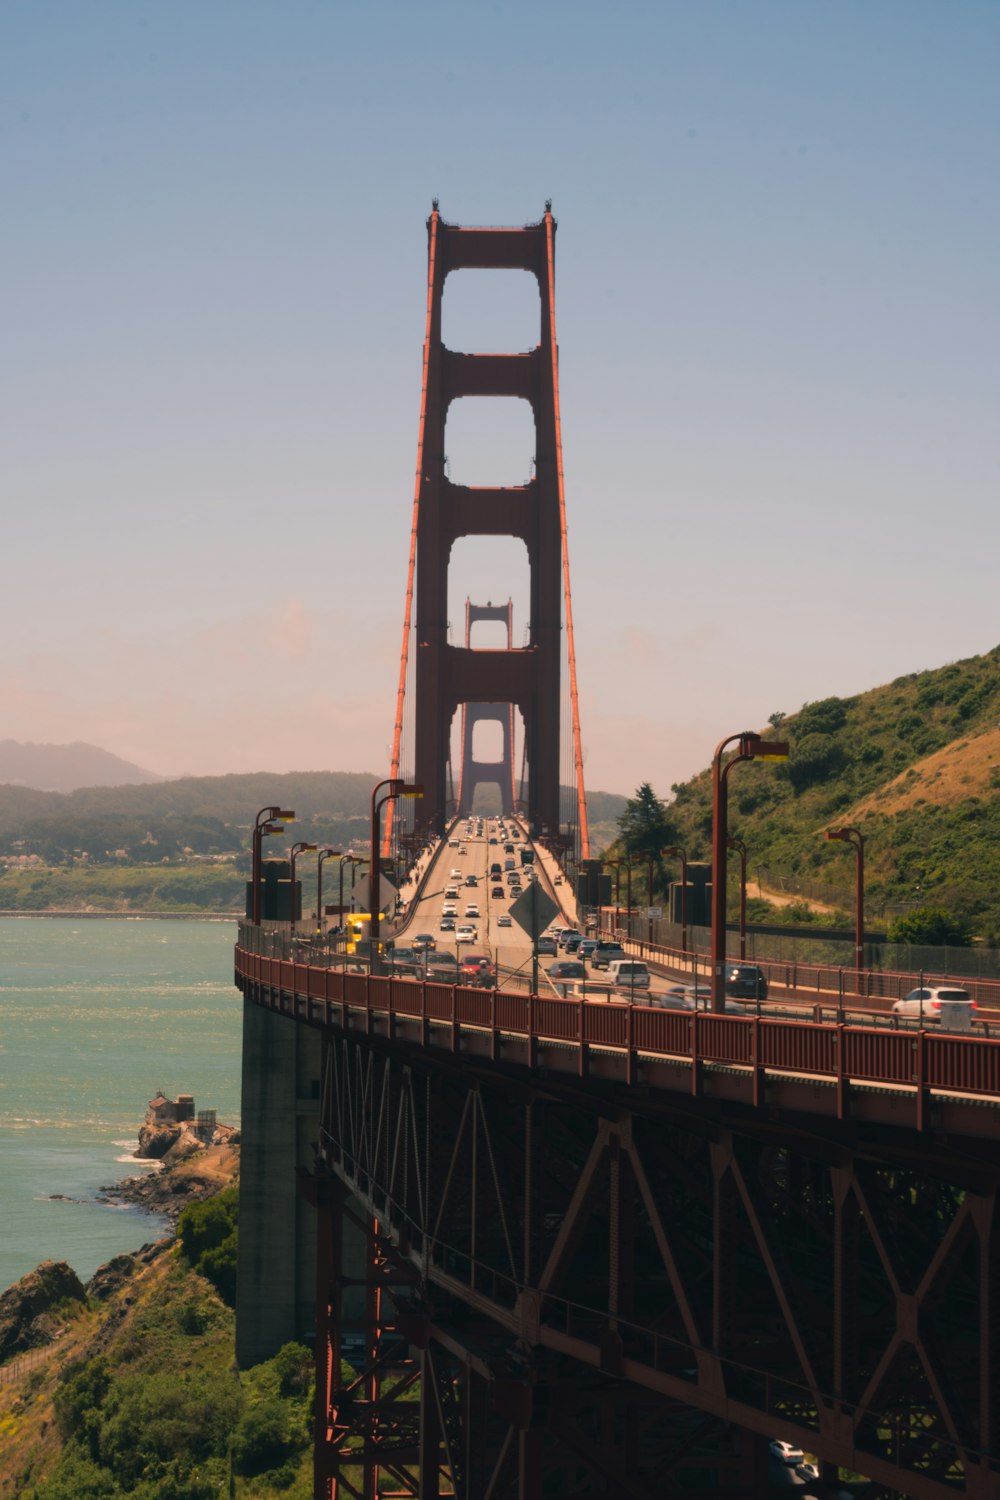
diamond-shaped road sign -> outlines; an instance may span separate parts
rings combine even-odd
[[[559,911],[558,905],[545,891],[537,879],[528,883],[521,895],[508,908],[511,919],[535,942]]]

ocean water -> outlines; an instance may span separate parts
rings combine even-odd
[[[196,1109],[214,1108],[221,1123],[239,1124],[242,1001],[231,980],[236,923],[186,920],[0,918],[0,1291],[45,1259],[66,1260],[84,1280],[114,1254],[133,1249],[163,1233],[165,1220],[130,1207],[116,1208],[96,1202],[101,1186],[155,1168],[131,1160],[149,1099],[160,1089],[171,1099],[181,1092],[194,1094]]]

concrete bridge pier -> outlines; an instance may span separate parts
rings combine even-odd
[[[272,1357],[287,1341],[312,1341],[315,1325],[316,1209],[299,1193],[297,1167],[310,1168],[319,1127],[320,1060],[321,1042],[319,1033],[245,1000],[243,1023],[242,1080],[242,1130],[237,1280],[236,1358],[242,1368]]]

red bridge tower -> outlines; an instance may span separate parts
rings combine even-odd
[[[533,831],[558,835],[560,818],[560,689],[562,616],[565,603],[581,857],[589,856],[573,638],[562,465],[554,297],[555,221],[548,203],[542,221],[519,228],[467,228],[443,222],[436,201],[429,222],[428,289],[422,401],[406,609],[391,774],[399,775],[405,688],[412,626],[416,633],[414,778],[425,788],[420,813],[430,830],[443,831],[449,815],[446,780],[453,717],[460,706],[481,705],[512,705],[523,715],[527,777],[526,813]],[[448,568],[452,546],[460,536],[515,536],[524,542],[530,562],[530,616],[527,646],[481,651],[448,643]],[[512,354],[460,354],[445,348],[441,336],[442,297],[448,273],[464,268],[520,269],[537,277],[541,307],[539,344],[528,352]],[[445,472],[444,430],[451,401],[467,396],[521,398],[532,405],[536,435],[534,479],[520,488],[481,488],[452,484]]]

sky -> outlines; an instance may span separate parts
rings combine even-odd
[[[426,289],[426,219],[435,196],[450,223],[526,224],[554,200],[564,458],[586,783],[625,794],[649,780],[660,794],[706,765],[718,739],[803,705],[989,650],[1000,641],[997,604],[1000,330],[1000,5],[906,0],[468,1],[51,0],[0,6],[0,273],[0,460],[5,568],[0,600],[2,737],[45,742],[90,741],[162,775],[333,769],[387,773],[398,671],[415,463]],[[450,281],[444,307],[446,341],[471,351],[526,348],[537,339],[537,295],[528,276],[461,272]],[[523,403],[458,402],[445,438],[456,481],[524,483],[534,449]],[[455,550],[450,607],[514,595],[516,634],[528,565],[514,542],[475,542]]]

